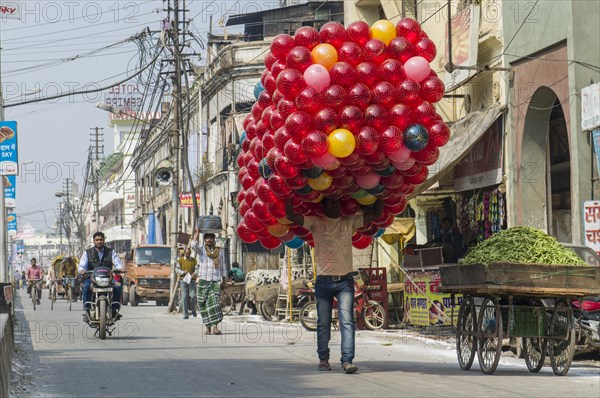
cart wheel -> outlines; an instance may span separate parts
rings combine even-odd
[[[540,371],[544,364],[546,356],[546,339],[540,336],[536,337],[522,337],[522,349],[525,362],[530,372],[535,373]],[[544,317],[544,319],[540,319],[532,320],[539,324],[544,324],[546,313],[542,302],[537,299],[531,299],[531,305],[540,307],[541,311],[537,313],[538,317]],[[541,333],[545,333],[543,330]]]
[[[476,337],[477,325],[475,305],[471,296],[464,296],[459,310],[456,335],[456,349],[459,366],[464,370],[468,370],[471,368],[477,349],[477,339]]]
[[[501,355],[503,334],[501,309],[498,301],[490,298],[485,298],[482,304],[478,320],[478,329],[481,333],[477,340],[478,346],[477,354],[481,370],[484,374],[492,374],[496,369]]]
[[[387,315],[384,307],[378,302],[370,299],[363,310],[362,315],[365,324],[368,329],[373,330],[377,330],[381,329],[385,326],[387,319]]]
[[[274,315],[275,317],[278,295],[277,293],[270,296],[264,301],[261,303],[260,310],[262,315],[265,320],[269,321],[273,321]]]
[[[222,291],[220,298],[220,305],[223,315],[227,315],[232,311],[234,304],[234,300],[231,294],[223,292]]]
[[[553,311],[550,322],[548,335],[549,337],[547,345],[552,368],[555,374],[562,376],[567,374],[573,359],[575,348],[575,326],[573,320],[573,316],[572,309],[565,299],[560,299],[556,304]]]

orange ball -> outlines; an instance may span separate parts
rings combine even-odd
[[[337,50],[331,44],[323,43],[314,47],[311,53],[311,58],[313,63],[323,65],[328,71],[332,68],[334,64],[338,62],[338,57]]]

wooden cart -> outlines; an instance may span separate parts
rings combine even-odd
[[[236,308],[236,304],[240,304],[244,302],[246,294],[244,282],[228,282],[225,286],[224,290],[221,293],[220,299],[220,303],[223,315],[226,315],[230,313]]]
[[[501,354],[503,338],[516,337],[522,338],[524,358],[530,372],[540,372],[547,354],[555,375],[566,375],[570,367],[575,350],[576,338],[576,328],[571,302],[576,297],[600,295],[600,267],[570,266],[535,264],[492,263],[488,265],[481,264],[465,265],[446,265],[440,267],[442,285],[440,290],[454,294],[459,293],[463,295],[460,306],[456,331],[456,349],[459,366],[464,370],[470,369],[476,352],[481,370],[484,374],[491,374],[496,370]]]

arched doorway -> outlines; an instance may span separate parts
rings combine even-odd
[[[572,238],[571,221],[571,181],[570,150],[568,130],[563,109],[559,100],[553,90],[547,87],[539,87],[532,97],[526,113],[523,138],[521,174],[523,217],[524,224],[532,226],[545,230],[560,241],[571,242]]]

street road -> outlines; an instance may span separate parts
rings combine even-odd
[[[205,396],[214,397],[453,397],[600,397],[600,366],[598,360],[575,361],[567,377],[556,377],[548,366],[538,374],[529,373],[522,359],[503,356],[495,375],[487,376],[481,373],[476,360],[471,371],[462,371],[457,364],[453,339],[430,339],[410,331],[371,332],[357,331],[357,355],[355,361],[360,371],[352,376],[343,374],[337,362],[339,355],[339,335],[335,334],[331,343],[333,372],[317,372],[315,333],[307,332],[297,324],[269,323],[254,315],[227,316],[220,336],[204,336],[201,319],[183,320],[181,316],[166,314],[166,308],[144,303],[135,308],[128,306],[123,309],[124,316],[113,336],[102,342],[93,336],[93,330],[81,321],[80,303],[70,312],[65,300],[59,300],[52,312],[46,296],[34,312],[24,290],[17,297],[16,311],[17,371],[21,374],[20,389],[12,388],[14,397],[177,397]]]

